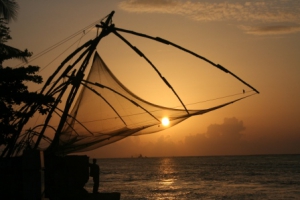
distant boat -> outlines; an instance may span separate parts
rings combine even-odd
[[[142,155],[141,153],[137,158],[147,158],[147,157]]]

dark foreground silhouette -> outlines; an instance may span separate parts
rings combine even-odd
[[[92,194],[87,192],[84,188],[89,179],[89,157],[85,156],[66,156],[62,157],[54,156],[45,156],[45,169],[41,168],[40,151],[27,151],[21,157],[5,158],[0,159],[0,189],[1,199],[20,200],[24,200],[41,199],[42,196],[51,200],[87,200],[91,199],[96,200],[100,199],[103,200],[120,200],[120,193],[116,192],[112,193],[98,193]]]

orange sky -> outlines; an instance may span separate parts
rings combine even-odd
[[[116,11],[113,21],[117,27],[128,29],[167,39],[224,66],[258,89],[261,93],[232,105],[204,115],[193,117],[174,127],[162,132],[144,136],[130,137],[116,143],[87,153],[93,157],[128,157],[142,154],[146,156],[228,155],[239,154],[300,153],[300,80],[300,2],[292,0],[229,1],[213,0],[214,1],[141,0],[83,1],[79,0],[65,1],[54,0],[48,1],[19,0],[20,9],[17,21],[10,24],[12,40],[8,44],[22,49],[26,48],[36,54],[110,13],[112,9]],[[195,102],[199,96],[203,99],[213,93],[203,90],[199,91],[195,81],[208,77],[201,77],[194,60],[184,57],[179,57],[179,52],[169,50],[168,47],[162,47],[142,42],[138,39],[132,39],[136,46],[148,52],[149,57],[153,58],[162,63],[162,72],[167,75],[186,102]],[[148,69],[139,69],[134,63],[131,67],[131,71],[123,66],[124,60],[129,59],[131,55],[124,54],[114,57],[113,53],[118,51],[119,43],[108,38],[98,50],[112,70],[120,79],[125,82],[127,87],[143,98],[163,104],[177,105],[179,103],[165,98],[154,98],[151,92],[162,90],[156,84],[142,77],[142,73],[148,74]],[[48,67],[41,71],[41,75],[46,79],[54,68]],[[36,64],[43,68],[49,60],[36,60],[31,64]],[[217,75],[209,80],[211,85],[223,79]],[[180,87],[184,84],[188,84],[187,90]],[[172,78],[179,74],[181,79]],[[178,61],[170,62],[177,57]],[[222,92],[221,88],[215,92]],[[132,77],[138,77],[134,81]]]

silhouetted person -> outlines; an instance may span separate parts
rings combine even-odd
[[[90,164],[90,176],[93,177],[94,186],[93,187],[93,193],[98,193],[99,183],[99,175],[100,169],[98,165],[96,163],[96,159],[93,159],[93,164]]]

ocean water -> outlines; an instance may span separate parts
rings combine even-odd
[[[111,159],[98,159],[98,163],[101,171],[99,192],[121,192],[121,200],[174,200],[223,199],[238,200],[245,199],[249,200],[254,199],[270,199],[274,200],[279,199],[285,200],[292,199],[300,200],[300,155],[261,155],[257,156],[223,156],[201,157],[176,157],[154,158],[133,158]],[[91,178],[85,187],[90,193],[92,190],[92,181]]]

